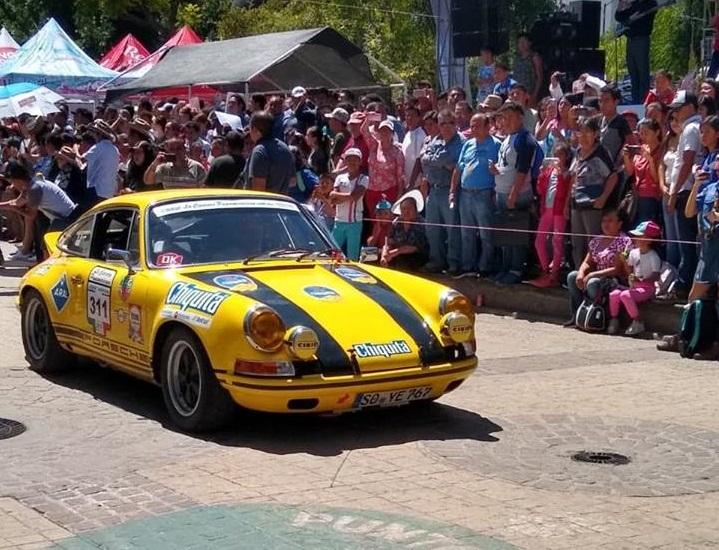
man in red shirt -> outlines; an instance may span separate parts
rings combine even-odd
[[[672,76],[667,70],[660,70],[655,75],[655,88],[650,90],[645,99],[644,103],[645,107],[654,102],[658,102],[668,106],[673,101],[675,94],[672,84]]]
[[[350,133],[350,137],[344,151],[354,148],[359,149],[362,154],[361,173],[368,174],[369,145],[362,131],[362,126],[366,117],[365,112],[355,111],[350,116],[347,127]],[[347,165],[342,158],[332,176],[336,176],[347,171]]]

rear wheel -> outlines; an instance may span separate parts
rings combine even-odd
[[[236,410],[236,406],[226,390],[222,388],[212,370],[205,350],[195,335],[187,329],[179,328],[172,331],[163,345],[161,360],[161,379],[164,402],[172,421],[182,429],[191,432],[199,432],[215,429],[227,424]]]
[[[41,373],[61,372],[68,369],[75,361],[76,357],[61,347],[56,337],[45,302],[37,290],[32,289],[27,292],[22,301],[21,322],[22,337],[26,358],[32,370]]]

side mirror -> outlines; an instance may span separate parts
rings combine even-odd
[[[375,263],[379,261],[380,257],[380,251],[378,247],[362,247],[360,253],[360,263]]]
[[[131,259],[131,254],[129,251],[120,249],[108,248],[106,252],[106,261],[111,262],[123,262],[127,266],[129,275],[135,274],[134,273],[133,265]]]

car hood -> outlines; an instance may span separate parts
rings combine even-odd
[[[323,372],[370,372],[442,363],[446,361],[445,351],[437,337],[418,311],[397,292],[374,275],[353,264],[303,263],[294,265],[281,264],[254,268],[213,270],[186,274],[186,276],[216,287],[251,298],[272,308],[280,315],[288,328],[298,325],[310,327],[318,334],[320,345],[317,356],[322,365]]]

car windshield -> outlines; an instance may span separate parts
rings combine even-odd
[[[184,200],[155,206],[150,210],[148,220],[148,264],[158,267],[171,267],[213,263],[224,263],[261,258],[273,258],[302,253],[325,252],[331,245],[300,209],[297,204],[283,200],[251,198],[213,198],[208,199]]]

